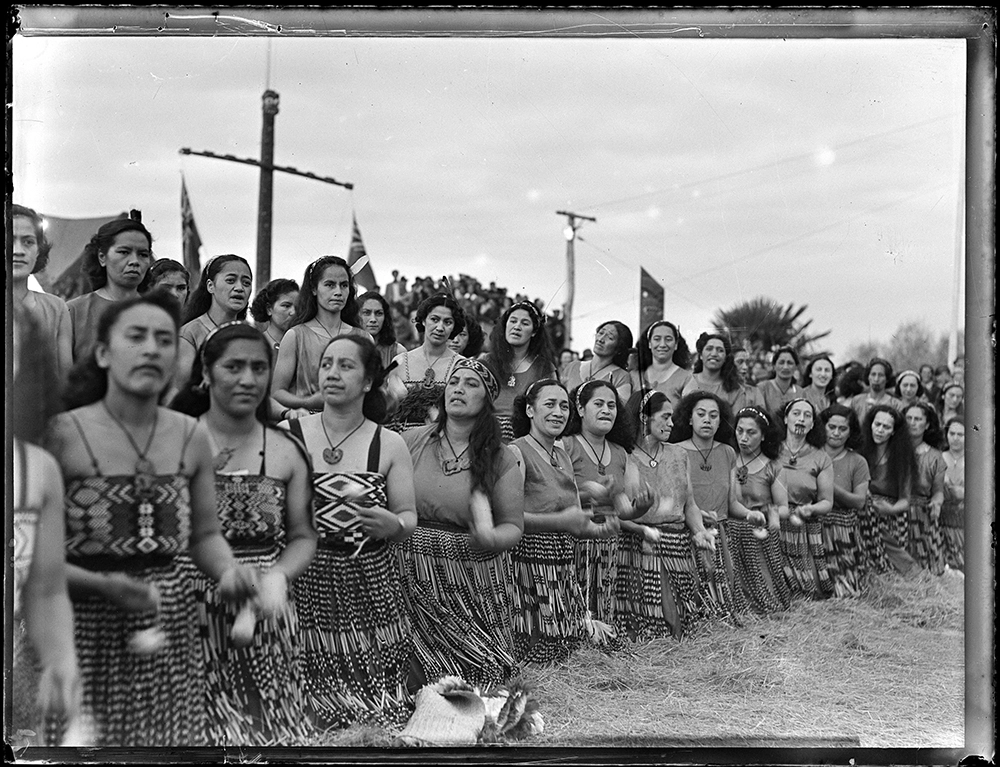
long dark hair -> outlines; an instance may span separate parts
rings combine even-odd
[[[477,415],[470,434],[468,450],[472,480],[472,489],[479,489],[489,496],[499,477],[499,469],[501,453],[503,446],[501,428],[496,418],[493,400],[488,394],[483,399],[483,407]],[[436,434],[439,440],[445,432],[447,421],[444,389],[438,402],[438,413],[436,421]]]
[[[893,432],[887,443],[886,454],[889,477],[895,480],[897,498],[909,493],[916,476],[916,462],[913,448],[903,416],[891,405],[880,404],[871,408],[866,415],[864,423],[862,453],[868,463],[871,475],[874,479],[877,466],[878,448],[872,437],[872,425],[875,417],[880,413],[888,413],[893,421]]]
[[[523,301],[514,304],[504,311],[492,330],[490,336],[490,350],[486,356],[498,372],[498,380],[505,381],[512,375],[514,366],[513,362],[514,354],[513,349],[506,339],[506,324],[514,310],[521,310],[528,313],[533,325],[532,335],[529,340],[527,354],[541,361],[545,369],[553,371],[556,369],[553,359],[553,354],[548,335],[545,331],[545,316],[531,302]]]
[[[530,433],[531,420],[525,412],[528,405],[534,405],[541,390],[548,386],[557,386],[568,394],[568,389],[556,378],[545,378],[533,382],[524,393],[514,398],[512,409],[511,425],[515,438],[524,436]],[[572,411],[572,404],[569,410]]]
[[[375,341],[378,346],[394,348],[397,340],[393,319],[393,314],[387,300],[378,291],[370,290],[361,295],[357,298],[357,302],[359,314],[363,309],[365,303],[370,300],[377,300],[383,309],[384,317],[381,329],[375,337]]]
[[[635,444],[635,437],[634,430],[629,413],[619,396],[614,386],[608,381],[591,380],[580,384],[569,394],[570,400],[570,413],[568,423],[562,436],[570,436],[582,433],[582,417],[578,411],[588,403],[594,396],[598,388],[605,387],[611,391],[616,403],[616,416],[612,428],[606,436],[607,440],[624,448],[627,452],[631,452]]]
[[[11,432],[15,438],[38,445],[42,444],[46,426],[50,418],[61,411],[61,381],[57,373],[56,359],[51,337],[44,332],[37,317],[19,304],[13,307],[13,331],[19,342],[17,374],[13,381],[8,404],[7,417]]]
[[[687,343],[681,334],[678,326],[666,320],[658,320],[651,323],[642,333],[636,346],[637,352],[637,366],[640,373],[646,370],[653,363],[650,341],[651,335],[657,327],[669,327],[672,331],[676,340],[675,348],[672,357],[672,363],[683,369],[689,369],[691,364],[691,354]]]
[[[32,209],[18,204],[11,204],[10,218],[23,217],[30,220],[34,229],[38,252],[35,264],[31,272],[31,275],[41,271],[47,266],[51,245],[45,235],[42,216]]]
[[[380,355],[374,342],[368,334],[364,336],[351,334],[337,336],[329,341],[324,347],[320,359],[325,354],[326,350],[332,343],[342,340],[348,341],[356,345],[359,349],[366,380],[371,383],[371,389],[365,394],[362,411],[365,418],[379,424],[385,423],[388,406],[385,394],[382,390],[382,386],[385,376],[385,372]]]
[[[303,324],[315,318],[318,312],[318,306],[316,291],[326,269],[335,266],[343,268],[347,275],[349,284],[348,296],[340,315],[342,322],[355,327],[359,327],[357,289],[354,276],[346,260],[336,256],[326,255],[320,257],[306,267],[296,307],[296,313],[290,326]]]
[[[696,357],[693,370],[696,374],[702,372],[703,366],[701,355],[705,347],[710,340],[717,339],[723,343],[725,352],[725,358],[720,371],[723,390],[727,392],[737,391],[742,383],[739,376],[739,372],[735,364],[734,355],[730,341],[725,335],[718,333],[711,333],[703,332],[699,337],[696,343]]]
[[[614,327],[618,334],[618,339],[612,357],[612,364],[616,365],[624,370],[628,369],[628,358],[633,345],[633,337],[630,329],[623,323],[617,320],[610,320],[602,323],[596,328],[596,333],[600,333],[601,329],[609,325]]]
[[[134,231],[144,235],[152,249],[152,235],[141,222],[138,211],[130,211],[130,218],[119,218],[108,222],[101,226],[84,248],[83,259],[83,270],[89,281],[91,291],[95,291],[107,285],[107,268],[100,263],[99,257],[106,254],[113,245],[117,236],[125,232]],[[144,273],[143,279],[147,278]]]
[[[121,315],[133,307],[143,305],[151,305],[163,309],[171,319],[175,329],[175,339],[180,327],[179,307],[176,300],[164,291],[155,289],[147,293],[109,304],[98,319],[95,346],[90,352],[76,363],[70,371],[63,400],[65,409],[72,409],[97,402],[106,395],[108,383],[108,371],[100,367],[96,360],[96,344],[108,344],[111,330]]]
[[[819,416],[825,430],[825,428],[831,418],[835,416],[842,416],[847,420],[849,429],[849,435],[845,443],[845,447],[851,450],[856,451],[860,450],[863,443],[863,436],[859,419],[856,412],[853,408],[838,404],[834,404],[822,410]]]
[[[249,310],[252,317],[258,323],[265,324],[270,321],[269,309],[271,310],[276,300],[281,296],[291,292],[299,292],[299,286],[294,280],[285,278],[278,278],[272,280],[259,290],[250,305]]]
[[[477,358],[482,352],[485,341],[485,335],[479,322],[467,314],[465,327],[468,334],[468,339],[465,347],[460,354],[465,357],[470,358]]]
[[[815,364],[820,361],[827,361],[830,365],[832,374],[830,380],[824,390],[824,394],[831,399],[836,396],[836,386],[837,374],[836,367],[829,355],[820,355],[810,360],[807,364],[803,375],[803,379],[802,383],[804,387],[812,386],[812,371]]]
[[[182,321],[185,324],[208,312],[212,304],[212,295],[208,290],[208,282],[215,280],[224,265],[236,261],[245,264],[252,275],[252,269],[248,261],[242,257],[234,254],[224,254],[213,257],[202,272],[197,286],[190,296],[186,305]],[[237,319],[244,320],[247,313],[247,306],[237,314]]]
[[[917,401],[906,406],[903,412],[904,420],[905,421],[906,412],[915,407],[922,410],[927,420],[927,426],[924,434],[923,441],[936,449],[940,449],[943,442],[943,434],[940,423],[940,419],[935,409],[928,403],[921,401]]]
[[[761,452],[768,458],[773,460],[779,457],[782,438],[782,432],[772,417],[759,408],[752,406],[748,406],[737,411],[734,418],[734,435],[735,427],[741,419],[748,418],[754,421],[762,433]]]
[[[683,442],[693,437],[693,428],[691,420],[695,407],[700,400],[712,400],[718,405],[720,413],[720,422],[713,440],[736,448],[731,407],[726,400],[714,393],[702,390],[694,391],[683,397],[675,409],[673,415],[673,424],[668,442],[676,444]]]
[[[819,417],[819,414],[815,405],[807,399],[799,397],[792,400],[784,404],[780,409],[778,414],[783,425],[783,440],[787,435],[787,427],[786,418],[791,406],[800,402],[808,404],[813,415],[813,425],[809,432],[806,434],[805,441],[812,446],[818,448],[823,448],[826,442],[825,425]]]
[[[206,373],[222,356],[233,341],[240,340],[258,341],[263,345],[268,361],[269,369],[273,372],[273,352],[272,345],[261,332],[248,323],[237,321],[222,325],[205,339],[192,365],[190,375],[170,404],[171,408],[194,417],[199,417],[210,409],[211,401]],[[263,423],[271,423],[269,401],[270,377],[263,397],[256,410],[256,419]]]

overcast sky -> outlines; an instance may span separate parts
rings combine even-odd
[[[837,40],[330,38],[319,39],[205,38],[16,37],[13,42],[13,200],[58,217],[92,217],[138,207],[155,238],[155,255],[180,259],[180,185],[183,172],[204,244],[202,258],[233,251],[255,262],[258,169],[177,152],[182,147],[259,158],[262,92],[268,84],[281,95],[275,126],[275,162],[355,184],[354,191],[284,174],[274,175],[273,274],[301,280],[305,265],[322,254],[347,255],[353,211],[382,286],[396,268],[406,277],[466,273],[559,306],[566,300],[565,221],[557,209],[595,217],[578,231],[573,346],[589,347],[598,322],[619,318],[637,332],[640,265],[660,281],[666,290],[665,313],[692,343],[718,310],[761,295],[807,307],[815,330],[833,330],[825,345],[839,356],[859,341],[886,340],[902,321],[919,320],[938,333],[950,330],[964,136],[965,44],[962,40]]]

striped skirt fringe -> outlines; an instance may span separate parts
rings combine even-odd
[[[168,564],[124,570],[129,577],[156,585],[160,598],[159,613],[128,614],[98,595],[73,599],[74,636],[82,687],[82,712],[90,721],[97,747],[140,747],[206,746],[205,690],[206,680],[203,647],[199,639],[197,606],[192,594],[189,574],[195,566],[186,554],[175,557]],[[167,643],[160,651],[149,655],[138,655],[128,648],[133,633],[158,626],[167,634]],[[50,726],[46,728],[47,736],[57,735]]]
[[[620,543],[620,536],[610,538],[574,540],[574,556],[578,579],[588,614],[591,619],[601,622],[614,629],[617,639],[609,644],[611,649],[623,647],[621,633],[618,629],[615,610],[615,597],[618,574],[618,550]]]
[[[776,531],[769,529],[769,536],[760,543],[764,558],[772,577],[772,581],[775,588],[775,593],[782,610],[788,609],[791,603],[792,589],[785,572],[785,568],[780,529]]]
[[[698,570],[689,534],[682,523],[678,525],[664,525],[656,526],[660,533],[659,541],[648,544],[642,535],[625,530],[620,534],[617,554],[618,576],[615,593],[615,611],[619,624],[631,638],[639,641],[670,636],[679,639],[689,634],[701,617]]]
[[[853,509],[835,508],[822,518],[823,545],[833,587],[833,592],[836,597],[857,597],[860,593],[859,519],[857,514]]]
[[[759,614],[768,614],[785,609],[775,582],[775,575],[764,551],[764,544],[767,539],[759,539],[754,535],[752,526],[746,520],[733,518],[722,522],[729,544],[729,549],[732,559],[735,584],[734,588],[748,608]],[[779,560],[777,573],[783,581],[785,576]],[[778,537],[769,531],[767,538]]]
[[[943,574],[945,565],[944,546],[944,537],[940,519],[936,520],[931,517],[929,498],[912,498],[909,513],[908,550],[911,556],[922,566],[935,575]]]
[[[904,512],[890,515],[877,515],[882,544],[888,564],[888,570],[892,570],[908,576],[919,568],[919,564],[910,554],[908,550],[909,532],[909,512]],[[873,494],[873,501],[880,498],[889,503],[895,503],[898,499]]]
[[[268,620],[258,619],[251,644],[245,647],[236,647],[229,636],[238,612],[238,606],[223,602],[214,582],[196,570],[192,580],[198,611],[200,636],[205,657],[207,732],[208,742],[214,746],[272,746],[307,745],[312,733],[302,690],[304,685],[299,656],[299,629],[294,600],[290,598],[283,613]],[[234,547],[234,554],[241,563],[266,571],[277,561],[278,551],[274,549],[254,552]]]
[[[813,598],[822,598],[832,595],[834,590],[824,552],[822,523],[817,519],[803,520],[803,525],[793,525],[789,519],[781,520],[781,539],[785,565],[785,572],[794,592]],[[790,510],[794,511],[795,506],[791,505]]]
[[[945,563],[951,568],[964,571],[964,501],[958,500],[946,500],[942,508],[941,518],[943,538],[943,548]]]
[[[412,536],[396,548],[401,573],[403,597],[414,629],[414,650],[427,682],[433,682],[446,675],[455,675],[484,689],[508,683],[517,671],[511,623],[513,582],[509,554],[472,550],[467,533],[418,526]]]
[[[723,619],[741,625],[736,614],[746,611],[745,601],[737,597],[734,587],[733,566],[728,535],[724,525],[718,525],[714,553],[697,547],[689,537],[699,574],[699,594],[705,616],[710,619]]]
[[[344,727],[357,722],[393,726],[404,723],[412,711],[412,702],[406,688],[412,645],[412,630],[403,600],[395,551],[388,543],[367,546],[355,555],[352,548],[329,547],[321,540],[313,561],[295,583],[294,594],[298,612],[307,704],[319,728]]]
[[[887,572],[892,568],[886,552],[882,534],[882,519],[875,509],[873,503],[873,496],[869,495],[864,506],[858,513],[859,570],[862,581],[869,575],[879,575]]]
[[[563,661],[586,640],[585,605],[577,579],[572,536],[564,533],[548,532],[525,534],[510,553],[514,581],[512,625],[517,661],[544,664]]]

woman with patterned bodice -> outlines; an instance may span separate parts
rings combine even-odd
[[[514,440],[511,444],[524,474],[524,535],[511,552],[514,580],[513,632],[518,661],[539,663],[557,662],[566,658],[587,639],[586,606],[577,576],[574,555],[574,538],[604,538],[619,534],[620,526],[617,517],[609,516],[601,523],[595,522],[593,512],[582,509],[570,455],[557,442],[567,424],[569,413],[569,397],[565,387],[553,378],[533,383],[514,405]]]
[[[44,744],[44,720],[48,714],[71,718],[77,713],[79,698],[79,677],[73,637],[73,613],[67,589],[63,512],[64,489],[59,467],[52,455],[39,446],[47,420],[58,408],[58,391],[51,385],[57,365],[52,337],[30,309],[14,305],[12,351],[13,383],[7,416],[13,439],[12,471],[13,485],[13,609],[8,625],[12,637],[11,697],[7,700],[11,717],[8,743],[16,750]]]
[[[866,505],[870,480],[870,471],[866,461],[857,451],[862,443],[861,428],[854,410],[841,404],[834,404],[819,413],[825,430],[825,450],[832,460],[834,469],[834,494],[832,511],[822,517],[824,551],[836,597],[855,597],[859,595],[864,564],[861,545],[861,516]]]
[[[946,467],[944,488],[945,494],[941,517],[944,540],[945,561],[947,566],[964,572],[964,527],[965,509],[964,505],[965,465],[965,428],[963,418],[955,416],[945,426],[947,449],[943,454]]]
[[[315,558],[294,586],[304,657],[307,703],[319,727],[344,726],[358,722],[402,723],[411,707],[406,684],[412,650],[411,628],[402,597],[399,572],[393,545],[411,535],[416,524],[412,461],[401,436],[380,426],[385,417],[385,402],[381,385],[382,365],[372,339],[351,335],[333,339],[322,353],[318,378],[325,401],[323,412],[290,422],[291,430],[304,441],[313,465],[313,520],[319,536]]]
[[[67,398],[70,410],[53,419],[51,444],[66,481],[66,549],[83,688],[83,711],[92,721],[95,746],[185,746],[206,744],[204,712],[204,657],[198,635],[197,609],[184,563],[188,556],[200,570],[216,582],[225,601],[248,599],[256,589],[254,572],[237,562],[224,538],[216,512],[211,450],[206,429],[192,418],[158,406],[158,398],[172,381],[177,354],[179,317],[176,300],[157,291],[109,306],[99,321],[96,344],[89,358],[75,372]]]
[[[316,550],[311,510],[311,470],[304,448],[287,431],[270,426],[267,420],[267,394],[272,362],[271,345],[262,333],[244,322],[225,323],[207,336],[188,383],[172,404],[175,409],[200,418],[207,428],[214,458],[217,509],[224,535],[238,561],[258,571],[258,597],[241,605],[225,604],[208,578],[191,568],[209,682],[206,699],[210,744],[231,746],[306,745],[310,734],[304,705],[300,637],[294,602],[289,596],[289,586],[306,569]]]
[[[358,315],[357,290],[353,275],[346,261],[337,256],[323,256],[310,264],[305,271],[291,324],[282,337],[275,365],[271,386],[271,396],[284,408],[296,411],[320,412],[324,406],[324,398],[317,375],[322,353],[331,340],[342,335],[353,335],[370,339],[370,335],[361,329]]]
[[[445,388],[436,423],[407,431],[403,436],[413,457],[418,527],[398,548],[404,595],[414,628],[415,663],[410,685],[413,690],[450,674],[486,689],[510,682],[518,668],[511,629],[513,581],[509,553],[523,533],[523,483],[513,452],[501,442],[500,429],[491,408],[500,386],[493,372],[482,361],[462,357],[456,362]]]
[[[415,349],[396,355],[393,367],[387,378],[388,395],[393,411],[387,427],[399,432],[433,422],[437,416],[437,405],[451,372],[452,365],[460,357],[448,347],[448,341],[453,338],[464,328],[465,316],[457,301],[448,294],[438,293],[422,301],[416,311],[414,324],[423,337],[421,345]]]

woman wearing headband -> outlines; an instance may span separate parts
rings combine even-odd
[[[159,289],[165,291],[176,299],[183,312],[190,292],[190,275],[186,267],[178,261],[167,258],[160,258],[153,262],[148,272],[147,278],[140,287],[140,292],[145,293],[155,289]]]
[[[616,389],[622,401],[628,401],[632,393],[632,380],[628,370],[628,359],[634,341],[630,329],[623,323],[613,320],[600,324],[596,330],[592,360],[573,362],[566,367],[565,383],[568,389],[573,389],[582,383],[594,380],[602,380],[610,382]]]
[[[497,417],[501,427],[503,442],[508,443],[514,438],[512,426],[513,404],[516,397],[522,395],[533,382],[556,376],[548,335],[545,331],[545,317],[533,302],[523,301],[514,304],[504,311],[490,334],[490,350],[480,358],[496,370],[500,388],[500,393],[495,404]]]
[[[633,641],[672,636],[677,639],[689,634],[701,616],[696,548],[712,551],[715,541],[705,529],[702,512],[695,501],[688,470],[688,458],[683,448],[669,443],[672,426],[673,405],[664,393],[655,390],[634,394],[629,404],[631,419],[636,425],[636,443],[630,459],[639,475],[640,494],[636,502],[638,512],[647,509],[634,520],[622,520],[617,562],[618,574],[615,613],[619,623]]]
[[[423,425],[436,419],[435,409],[450,375],[451,367],[460,357],[447,345],[465,326],[465,314],[458,302],[448,293],[437,293],[422,301],[417,308],[414,325],[422,337],[421,346],[396,356],[387,380],[387,387],[393,412],[388,427],[400,432]]]
[[[734,447],[732,415],[725,400],[711,392],[697,391],[684,396],[674,412],[670,441],[686,451],[688,459],[688,471],[695,502],[702,511],[705,526],[715,537],[714,555],[702,550],[697,558],[701,581],[700,596],[712,617],[732,618],[735,613],[745,612],[748,606],[742,591],[736,589],[736,573],[726,526],[722,522],[732,517],[749,520],[756,528],[765,525],[764,516],[759,512],[749,510],[741,501],[738,489],[736,453]]]
[[[896,375],[895,380],[894,393],[897,399],[899,399],[904,409],[917,402],[925,402],[927,401],[925,388],[919,374],[915,371],[911,370],[906,370]]]
[[[937,410],[939,417],[939,422],[945,423],[954,418],[964,416],[964,389],[962,385],[955,382],[951,382],[944,385],[938,398],[937,406]]]
[[[66,479],[66,552],[76,628],[76,643],[83,686],[83,710],[93,718],[96,745],[121,747],[209,745],[205,740],[206,675],[203,649],[198,636],[198,607],[191,595],[190,561],[216,584],[224,601],[239,602],[252,597],[256,590],[254,570],[237,561],[224,537],[216,509],[212,454],[207,428],[190,417],[158,406],[160,396],[174,376],[178,339],[178,305],[171,296],[155,291],[110,305],[101,316],[92,353],[71,372],[65,411],[52,421],[51,446]]]
[[[833,594],[833,585],[826,562],[822,531],[822,517],[833,509],[834,475],[832,460],[823,448],[825,443],[825,431],[812,403],[802,397],[786,404],[781,413],[784,429],[784,436],[779,457],[782,466],[789,499],[789,517],[781,522],[781,537],[788,579],[795,593],[815,598],[824,598]]]
[[[606,381],[590,381],[580,385],[570,393],[571,406],[569,423],[563,437],[563,444],[572,461],[576,481],[582,504],[591,506],[596,520],[609,516],[619,516],[622,510],[634,517],[631,498],[636,495],[639,485],[638,470],[627,458],[634,444],[634,432],[627,412],[612,384]],[[600,540],[579,540],[574,543],[578,574],[588,611],[593,619],[600,621],[612,629],[619,642],[624,638],[624,632],[618,632],[614,608],[617,585],[618,535]]]
[[[736,413],[735,437],[738,449],[736,479],[743,504],[755,514],[753,519],[730,516],[723,524],[731,545],[737,588],[741,589],[751,608],[760,615],[787,609],[790,603],[790,591],[783,567],[779,539],[781,518],[788,514],[788,497],[778,460],[781,440],[780,428],[761,408],[746,407]]]
[[[665,320],[659,320],[649,325],[637,344],[637,371],[633,378],[633,391],[659,390],[666,394],[672,405],[679,403],[684,385],[691,379],[690,364],[690,352],[686,341],[681,334],[677,326]]]
[[[864,382],[868,385],[868,390],[854,396],[849,403],[858,415],[859,422],[864,423],[868,412],[877,405],[888,405],[900,410],[903,403],[889,392],[894,385],[893,369],[890,363],[885,359],[874,357],[869,362],[864,371]]]
[[[586,608],[577,578],[573,542],[576,538],[604,538],[618,534],[620,526],[616,517],[607,517],[603,524],[595,521],[593,513],[582,509],[569,454],[557,442],[567,425],[570,407],[568,393],[563,385],[553,378],[534,382],[515,402],[514,431],[517,438],[511,443],[524,475],[524,536],[511,552],[515,587],[513,597],[513,632],[518,661],[546,663],[565,659],[587,639]]]
[[[332,339],[344,335],[372,338],[369,334],[360,328],[354,278],[346,261],[336,256],[322,256],[306,268],[291,325],[282,338],[272,380],[271,395],[283,408],[317,413],[323,409],[325,400],[319,381],[318,371],[322,353]]]
[[[819,413],[825,432],[825,451],[832,460],[834,471],[834,494],[832,511],[822,517],[823,543],[835,597],[857,597],[860,592],[863,561],[860,546],[860,517],[866,504],[871,472],[866,461],[858,452],[862,441],[861,428],[853,409],[836,403]]]
[[[290,430],[305,443],[313,465],[313,517],[319,536],[315,558],[293,587],[303,650],[306,698],[320,729],[357,723],[402,724],[408,712],[409,700],[406,684],[412,650],[412,631],[403,600],[394,544],[407,539],[416,525],[412,461],[402,437],[382,426],[386,411],[381,361],[371,337],[367,333],[336,336],[320,352],[318,376],[324,403],[323,411],[288,422]]]
[[[286,431],[269,424],[267,395],[272,366],[271,343],[260,331],[245,322],[235,321],[218,326],[206,337],[189,382],[171,404],[174,409],[200,419],[207,429],[214,458],[216,501],[223,532],[238,561],[259,571],[257,597],[240,605],[224,605],[206,577],[192,572],[193,591],[199,604],[200,630],[206,661],[209,742],[213,745],[305,745],[309,734],[302,690],[304,683],[299,657],[301,648],[294,602],[289,597],[289,587],[310,563],[317,546],[312,522],[311,467],[303,446]]]
[[[913,491],[910,497],[908,551],[918,563],[935,575],[942,575],[945,567],[943,534],[940,518],[944,500],[946,464],[938,445],[942,443],[942,436],[936,412],[930,404],[923,402],[914,402],[903,411],[905,420],[914,450],[916,461],[916,472],[914,476]]]
[[[226,254],[213,257],[202,272],[198,285],[192,293],[183,313],[175,386],[179,390],[187,381],[200,347],[210,332],[224,323],[245,320],[251,295],[252,275],[249,263],[242,257],[232,254]]]
[[[461,357],[453,366],[441,398],[436,422],[403,433],[413,461],[418,526],[412,535],[397,548],[405,600],[414,626],[415,664],[410,683],[411,690],[450,674],[485,689],[509,682],[517,667],[511,630],[512,612],[511,594],[513,583],[508,551],[520,540],[523,530],[523,483],[513,451],[502,443],[492,407],[500,386],[493,372],[481,361]]]

